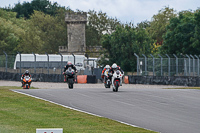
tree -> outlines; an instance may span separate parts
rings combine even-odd
[[[115,31],[111,34],[106,34],[103,36],[102,43],[103,48],[107,49],[104,55],[108,58],[109,58],[109,62],[107,62],[110,65],[115,62],[116,63],[122,67],[125,71],[134,71],[136,68],[136,60],[134,54],[135,53],[140,54],[138,55],[145,54],[149,54],[151,51],[151,45],[152,41],[151,40],[148,36],[148,34],[146,30],[141,28],[135,29],[137,28],[131,27],[130,25],[126,25],[124,26],[118,26]],[[106,63],[106,60],[102,60],[102,63]],[[102,64],[104,65],[106,65],[107,64]]]
[[[53,3],[50,2],[52,1],[46,0],[34,0],[32,1],[30,2],[32,3],[27,2],[23,2],[23,3],[22,5],[19,1],[17,4],[16,3],[13,9],[11,9],[11,11],[16,12],[17,12],[17,16],[16,16],[17,18],[24,17],[25,19],[29,19],[30,17],[34,12],[34,10],[44,12],[42,13],[48,14],[54,16],[56,15],[57,9],[62,8],[66,8],[64,7],[59,6],[57,2]]]
[[[16,19],[16,13],[10,12],[0,9],[0,49],[1,51],[5,51],[11,53],[16,53],[18,51],[17,47],[21,42],[25,32],[23,28],[23,23],[24,25],[25,21],[21,19]]]
[[[28,29],[26,32],[26,34],[23,39],[24,40],[23,43],[21,43],[19,47],[21,47],[23,52],[29,51],[39,53],[46,53],[44,52],[51,53],[58,53],[58,47],[61,46],[66,45],[67,35],[66,29],[67,29],[65,24],[64,26],[64,17],[62,22],[60,19],[60,16],[54,17],[46,14],[46,16],[43,12],[35,11],[33,15],[31,16],[30,20],[27,20],[27,25]]]
[[[194,54],[195,52],[196,54],[200,52],[200,9],[199,9],[195,12],[194,16],[195,22],[195,27],[194,36],[195,37],[191,38],[192,43],[193,41],[192,46],[195,50]]]
[[[147,21],[143,21],[139,23],[138,23],[136,28],[140,28],[145,29],[150,28],[150,21],[149,21],[145,20]]]
[[[199,31],[197,30],[199,27],[199,18],[200,20],[199,12],[196,13],[191,11],[182,11],[184,12],[180,12],[178,17],[176,18],[171,19],[169,26],[167,26],[167,31],[164,37],[164,44],[161,48],[160,51],[163,53],[174,54],[178,54],[178,55],[182,53],[183,54],[199,54],[200,52],[199,46],[200,46],[199,41],[198,43],[199,37]]]
[[[101,45],[100,41],[102,37],[103,34],[107,33],[111,34],[116,28],[116,26],[120,24],[118,20],[113,18],[108,17],[106,13],[104,13],[101,11],[97,12],[93,10],[91,12],[91,9],[88,13],[88,22],[86,28],[86,42],[87,46],[99,46]]]
[[[169,23],[170,19],[176,17],[176,14],[174,9],[172,8],[170,9],[169,7],[165,7],[164,9],[159,10],[159,12],[156,16],[155,14],[152,18],[152,22],[151,20],[150,25],[147,29],[149,33],[150,36],[155,40],[156,40],[156,45],[160,45],[160,47],[163,43],[163,37],[162,37],[166,32],[166,26],[170,24]]]

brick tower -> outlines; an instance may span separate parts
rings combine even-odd
[[[87,13],[85,12],[81,13],[77,12],[78,13],[67,13],[65,17],[65,21],[67,24],[67,28],[68,42],[68,46],[67,53],[82,54],[84,54],[86,50],[85,32],[85,27],[87,20]]]

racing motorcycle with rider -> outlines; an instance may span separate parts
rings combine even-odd
[[[32,80],[31,76],[28,70],[27,70],[22,74],[21,79],[22,86],[20,87],[23,87],[25,89],[29,89],[31,84]]]
[[[110,79],[108,79],[108,74],[110,67],[109,65],[106,65],[102,71],[101,76],[102,80],[103,78],[104,85],[106,88],[110,88]]]
[[[74,82],[76,82],[76,76],[77,70],[75,66],[75,65],[72,64],[71,61],[68,61],[66,66],[64,68],[63,72],[64,78],[64,82],[67,82],[68,83],[68,87],[72,89],[73,87]]]
[[[121,87],[122,85],[122,79],[124,75],[124,71],[120,68],[121,67],[116,65],[118,64],[114,63],[113,64],[110,68],[108,73],[109,77],[107,78],[111,80],[112,87],[114,92],[117,92],[120,85]]]

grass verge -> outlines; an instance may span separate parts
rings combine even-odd
[[[83,113],[62,107],[58,105],[41,100],[30,97],[20,94],[14,92],[8,89],[21,89],[21,87],[8,87],[0,86],[0,133],[32,133],[36,132],[36,128],[63,128],[63,133],[79,133],[77,132],[84,133],[82,132],[89,133],[87,132],[94,133],[112,133],[110,132],[118,133],[155,133],[155,132],[147,130],[140,128],[130,126],[111,120],[106,118],[98,117]]]

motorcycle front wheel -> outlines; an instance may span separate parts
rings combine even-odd
[[[29,89],[29,85],[27,84],[26,83],[25,89]]]
[[[114,85],[113,86],[113,90],[114,92],[118,92],[119,83],[118,82],[120,81],[115,81]]]
[[[73,89],[73,79],[68,79],[68,85],[69,89]]]

